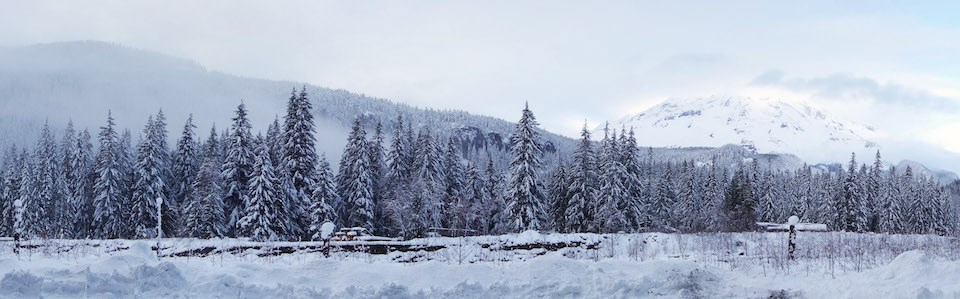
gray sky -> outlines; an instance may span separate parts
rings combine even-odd
[[[639,112],[668,97],[698,97],[719,94],[806,100],[846,118],[872,124],[888,134],[883,138],[895,141],[922,141],[931,146],[960,152],[960,37],[960,2],[926,2],[922,4],[880,1],[570,1],[253,1],[119,0],[95,1],[0,0],[0,46],[85,39],[109,41],[195,60],[211,69],[251,77],[305,81],[427,107],[460,109],[512,120],[518,118],[523,101],[528,101],[546,129],[574,137],[584,119],[597,123]]]

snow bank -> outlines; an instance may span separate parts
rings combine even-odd
[[[351,298],[414,297],[499,298],[563,297],[624,298],[647,297],[680,298],[763,298],[772,296],[818,298],[931,298],[960,296],[960,262],[947,260],[943,251],[906,251],[871,269],[840,268],[832,273],[824,271],[832,259],[811,257],[777,267],[769,245],[781,246],[781,234],[674,235],[670,234],[603,235],[587,234],[546,234],[526,232],[514,235],[455,238],[418,239],[414,243],[444,244],[447,248],[431,252],[396,252],[382,255],[334,251],[329,258],[315,250],[262,256],[258,250],[224,251],[213,255],[157,258],[150,242],[114,240],[93,242],[82,246],[66,242],[48,248],[69,248],[67,252],[41,251],[16,255],[0,242],[0,297],[24,298],[129,297],[159,298],[184,297],[217,298]],[[848,243],[853,237],[873,240],[884,236],[810,233],[800,235],[801,250],[824,251],[814,246]],[[164,246],[192,248],[246,246],[254,244],[243,240],[183,240],[164,240]],[[890,252],[902,243],[931,248],[941,240],[949,246],[951,240],[927,236],[897,236],[882,240]],[[529,242],[555,242],[577,245],[550,249],[519,246]]]
[[[686,294],[715,295],[719,279],[717,275],[700,269],[692,262],[672,261],[656,261],[629,263],[613,260],[596,262],[569,259],[559,255],[548,255],[527,261],[498,265],[485,263],[457,265],[432,261],[409,265],[394,263],[369,263],[358,261],[315,260],[300,264],[248,262],[218,263],[204,259],[164,261],[146,261],[142,264],[114,266],[112,271],[93,271],[79,264],[56,266],[49,260],[24,261],[20,266],[25,269],[6,273],[0,281],[0,295],[19,298],[98,297],[131,297],[166,298],[183,296],[198,297],[242,297],[345,298],[405,297],[507,298],[556,297],[632,297],[661,296],[674,297]],[[112,263],[114,259],[109,258],[91,262],[95,264]]]

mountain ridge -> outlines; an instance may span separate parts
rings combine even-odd
[[[33,145],[45,120],[50,120],[57,133],[69,118],[80,129],[87,128],[94,132],[104,122],[107,111],[112,111],[119,127],[130,129],[136,139],[147,117],[162,108],[167,115],[171,140],[175,139],[188,115],[194,114],[198,134],[206,134],[213,123],[220,130],[227,128],[236,106],[242,102],[247,106],[255,132],[263,130],[276,116],[281,115],[292,88],[306,87],[315,104],[318,124],[318,151],[324,152],[333,160],[338,160],[346,141],[346,133],[353,120],[358,117],[371,129],[376,122],[382,122],[387,132],[391,132],[397,115],[402,115],[417,126],[428,127],[445,137],[457,137],[467,158],[480,159],[486,151],[492,152],[501,168],[508,162],[506,143],[515,123],[503,119],[452,109],[439,110],[408,105],[345,90],[329,88],[300,82],[258,79],[233,75],[207,69],[197,62],[150,51],[107,42],[80,41],[0,48],[0,147],[12,144]],[[789,152],[772,156],[759,151],[745,152],[729,147],[724,143],[701,149],[655,149],[658,157],[676,161],[683,160],[710,161],[714,156],[729,157],[725,164],[760,157],[771,162],[770,167],[792,171],[805,163]],[[574,139],[541,130],[546,143],[545,168],[551,170],[558,155],[570,155],[576,144]],[[637,134],[642,147],[656,146],[654,137]]]
[[[610,124],[614,127],[632,127],[638,135],[650,136],[651,146],[678,147],[706,146],[716,147],[728,144],[736,144],[757,152],[766,153],[787,153],[796,155],[812,163],[843,161],[842,156],[848,156],[851,151],[865,153],[879,149],[878,145],[871,139],[881,134],[872,127],[834,118],[829,113],[805,103],[795,103],[774,99],[726,96],[713,96],[704,98],[671,98],[640,113],[623,118]],[[838,152],[840,156],[818,154],[826,148]]]
[[[777,99],[722,95],[714,95],[709,97],[691,98],[670,98],[639,113],[627,116],[607,124],[612,128],[632,128],[638,136],[644,136],[649,146],[675,148],[702,147],[722,147],[730,144],[740,146],[754,153],[764,153],[794,155],[799,159],[826,171],[834,171],[850,159],[851,152],[855,154],[860,163],[870,163],[877,151],[883,151],[883,147],[875,140],[885,134],[872,126],[841,119],[824,110],[805,102]],[[901,165],[912,165],[916,172],[948,182],[958,177],[953,172],[927,166],[907,159],[897,162],[885,162],[888,166]],[[602,134],[603,126],[594,129],[595,134]]]

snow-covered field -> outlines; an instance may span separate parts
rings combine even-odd
[[[960,297],[960,244],[955,238],[919,235],[900,236],[844,233],[799,233],[796,260],[787,259],[785,233],[680,234],[542,234],[530,232],[512,235],[457,238],[429,238],[364,246],[350,242],[338,243],[327,257],[318,250],[322,243],[261,243],[230,239],[224,240],[162,239],[159,259],[155,250],[156,241],[112,240],[108,241],[54,240],[23,242],[17,255],[12,241],[0,241],[0,296],[22,298],[132,297],[197,298],[341,298],[398,297],[499,298],[562,297],[613,298],[619,297],[738,298],[917,298]],[[368,253],[389,248],[386,254]]]

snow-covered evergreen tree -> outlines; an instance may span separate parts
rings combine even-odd
[[[313,191],[311,198],[310,213],[310,232],[312,241],[321,239],[320,229],[324,222],[331,222],[336,223],[341,221],[338,216],[331,203],[342,201],[337,193],[334,176],[325,155],[321,155],[316,174],[316,187]]]
[[[627,187],[624,185],[627,181],[626,167],[621,163],[617,135],[614,130],[611,137],[607,136],[606,129],[602,147],[600,162],[600,176],[598,186],[596,221],[595,227],[605,233],[623,231],[629,228],[630,223],[627,219],[625,213],[628,208],[629,195]]]
[[[790,191],[790,195],[795,203],[795,207],[790,212],[791,215],[796,215],[806,221],[817,221],[819,216],[817,207],[812,200],[813,177],[811,168],[805,163],[801,168],[797,170],[793,180],[792,188]]]
[[[462,214],[468,207],[465,200],[465,173],[460,152],[459,142],[451,136],[448,140],[443,160],[444,178],[444,185],[445,193],[443,202],[444,220],[443,222],[446,227],[456,229],[461,229],[465,227],[466,223],[465,215]]]
[[[438,146],[435,142],[429,129],[424,129],[419,132],[415,148],[414,160],[416,164],[415,176],[411,185],[411,196],[409,210],[411,217],[411,233],[415,235],[423,235],[428,229],[442,226],[442,205],[444,193],[444,176],[442,160]]]
[[[270,158],[276,166],[280,163],[283,155],[284,147],[284,143],[278,141],[283,141],[283,133],[281,130],[281,126],[278,118],[275,118],[271,124],[268,127],[265,138],[268,144],[270,152]],[[284,171],[279,167],[275,167],[278,174],[282,176]]]
[[[210,143],[215,146],[215,150],[217,151],[216,155],[214,156],[221,164],[225,163],[225,159],[227,155],[229,150],[229,146],[231,142],[231,133],[229,128],[225,128],[217,134],[218,139],[216,143]]]
[[[637,203],[641,208],[639,228],[650,229],[658,226],[655,220],[658,218],[657,213],[657,206],[659,203],[655,201],[659,184],[659,177],[655,176],[655,166],[652,147],[648,147],[640,165],[640,174],[639,179],[641,183],[641,188]]]
[[[723,207],[725,214],[726,224],[725,231],[747,231],[755,229],[755,209],[756,201],[751,186],[750,177],[742,167],[734,175],[726,194]]]
[[[884,195],[880,197],[881,201],[880,207],[881,211],[878,215],[879,217],[878,222],[880,231],[887,233],[902,233],[906,231],[906,213],[904,203],[904,190],[903,181],[897,173],[895,167],[891,167],[886,178],[884,185],[885,190]]]
[[[949,227],[947,204],[948,205],[946,192],[939,183],[930,178],[926,178],[920,186],[924,191],[924,206],[925,212],[929,215],[930,223],[928,227],[921,232],[929,234],[945,235]]]
[[[63,223],[61,206],[64,201],[63,196],[61,164],[60,152],[57,147],[54,134],[50,130],[49,124],[45,122],[42,128],[40,137],[35,148],[33,163],[33,184],[32,189],[35,193],[31,196],[24,197],[23,207],[27,212],[22,219],[26,229],[26,236],[37,237],[62,237],[65,232],[58,224]]]
[[[111,113],[108,113],[107,124],[100,128],[99,138],[100,146],[96,159],[96,178],[94,188],[94,194],[93,235],[99,238],[120,238],[124,230],[125,222],[122,213],[122,206],[125,202],[123,198],[124,194],[125,175],[122,163],[125,155],[114,127],[114,120]]]
[[[7,169],[11,163],[11,158],[6,151],[3,156],[0,156],[0,235],[12,235],[12,231],[8,225],[7,227],[7,219],[5,214],[3,212],[14,202],[8,197],[7,190],[7,183],[9,176]]]
[[[344,205],[342,217],[347,227],[364,227],[370,230],[376,230],[374,223],[374,212],[373,189],[374,185],[369,155],[368,143],[366,139],[366,133],[358,118],[354,123],[351,131],[348,137],[348,141],[342,156],[338,178],[338,192],[342,198]]]
[[[487,210],[491,204],[490,191],[488,190],[489,184],[480,170],[472,163],[467,166],[465,181],[466,187],[464,196],[468,201],[463,212],[465,219],[465,228],[480,233],[485,232],[487,225]]]
[[[120,231],[119,233],[121,238],[133,238],[135,235],[134,226],[128,224],[132,223],[133,191],[133,183],[135,179],[135,165],[137,156],[137,152],[133,145],[132,135],[129,129],[124,129],[119,138],[119,160],[122,182],[120,185],[121,194],[120,219],[119,221],[125,225],[120,226]]]
[[[157,214],[157,198],[163,201],[161,205],[167,205],[169,191],[164,176],[164,169],[168,168],[162,156],[166,149],[161,148],[162,144],[158,139],[166,136],[160,136],[161,130],[157,128],[158,124],[151,116],[144,130],[145,139],[140,142],[135,172],[135,178],[133,189],[131,223],[127,224],[133,226],[136,238],[156,238]],[[164,235],[168,234],[172,235],[172,227],[173,217],[168,216],[163,222],[169,224],[163,228]]]
[[[220,186],[221,176],[220,165],[214,156],[205,156],[193,183],[189,202],[185,208],[184,223],[184,235],[191,237],[204,238],[213,238],[225,236],[225,214],[222,196],[223,192]]]
[[[405,130],[402,116],[398,115],[395,128],[387,156],[387,167],[383,185],[383,199],[381,207],[384,233],[388,235],[399,235],[406,234],[410,225],[409,208],[411,178],[415,171],[412,164],[411,151],[414,145],[408,142],[412,137],[405,136],[411,131]]]
[[[870,196],[868,186],[869,185],[870,173],[866,164],[861,164],[857,176],[857,182],[861,191],[861,195],[857,204],[858,213],[857,218],[858,226],[861,232],[866,232],[870,231],[870,220],[871,216],[870,205]]]
[[[170,207],[177,207],[175,210],[178,216],[183,207],[188,201],[192,186],[199,168],[201,152],[194,130],[196,127],[193,123],[192,113],[188,118],[185,124],[173,156],[172,171],[171,196],[167,200],[173,201]],[[165,234],[172,235],[180,233],[170,230],[165,230]],[[177,223],[173,223],[179,228],[179,223],[183,218],[177,217]],[[168,221],[164,219],[164,224]]]
[[[551,200],[549,212],[552,229],[558,232],[566,232],[566,213],[569,203],[569,177],[566,170],[567,166],[561,161],[551,175],[549,185],[548,196]]]
[[[285,222],[278,218],[284,211],[282,210],[283,204],[279,187],[279,182],[275,176],[275,172],[270,156],[269,145],[264,143],[257,147],[257,151],[254,157],[253,171],[246,188],[250,193],[244,198],[248,201],[244,204],[245,210],[243,216],[237,223],[240,234],[259,241],[268,241],[279,240],[286,230],[283,226]]]
[[[861,176],[857,171],[857,164],[855,158],[855,154],[852,154],[850,163],[845,177],[842,183],[842,193],[837,204],[837,211],[840,216],[841,224],[840,228],[847,231],[861,232],[865,232],[868,228],[866,200],[866,194],[861,181]]]
[[[223,199],[226,222],[224,227],[226,235],[236,235],[236,223],[243,215],[245,209],[244,204],[249,193],[246,187],[253,172],[253,147],[254,140],[251,133],[251,124],[247,117],[247,109],[242,103],[237,107],[226,146],[227,150],[221,170],[222,184],[224,192]]]
[[[503,175],[498,171],[494,165],[491,155],[488,154],[485,172],[489,201],[486,211],[483,214],[487,220],[486,226],[483,231],[488,234],[493,234],[506,232],[511,229],[508,217],[509,213],[506,209],[506,203],[504,199],[504,182]]]
[[[283,139],[284,146],[281,161],[281,167],[285,174],[283,179],[286,185],[286,205],[291,213],[290,217],[294,222],[295,227],[291,227],[291,232],[304,237],[309,225],[309,216],[306,212],[306,208],[309,207],[312,190],[316,187],[315,177],[314,173],[317,168],[317,155],[315,151],[315,126],[312,111],[312,107],[304,86],[298,95],[294,89],[288,102],[287,113],[284,120]]]
[[[755,180],[753,184],[761,186],[755,190],[761,191],[757,194],[758,198],[758,204],[756,208],[757,220],[763,222],[783,223],[786,219],[781,216],[778,210],[782,199],[776,191],[774,177],[770,170],[766,170],[759,180]]]
[[[934,196],[932,197],[934,224],[933,222],[932,232],[942,236],[952,232],[956,229],[956,220],[952,217],[954,214],[952,210],[956,206],[951,206],[950,199],[950,192],[942,186],[937,181],[930,180],[930,187]]]
[[[700,196],[696,187],[696,179],[693,166],[684,160],[679,169],[678,179],[675,181],[676,187],[676,200],[673,205],[671,213],[673,220],[671,226],[685,232],[692,231],[697,223],[698,210],[702,207],[698,200]]]
[[[911,180],[912,195],[911,196],[910,217],[912,224],[912,232],[923,234],[941,234],[945,232],[946,226],[944,219],[946,217],[944,208],[941,204],[941,192],[942,188],[935,182],[923,175],[918,175],[919,178]]]
[[[222,162],[222,155],[221,139],[218,135],[215,123],[211,128],[210,132],[205,142],[202,143],[201,148],[201,157],[197,160],[200,160],[198,164],[202,164],[202,160],[207,157],[211,158],[218,163]]]
[[[840,210],[838,210],[838,203],[841,202],[840,195],[842,191],[841,185],[843,173],[839,174],[837,178],[832,178],[828,172],[823,174],[817,174],[813,180],[813,188],[812,201],[818,203],[817,212],[818,217],[816,221],[819,223],[827,224],[830,229],[837,230],[842,229],[843,225],[840,220]]]
[[[15,145],[11,145],[4,153],[3,160],[0,164],[0,195],[0,234],[10,236],[14,235],[14,217],[16,208],[15,203],[19,198],[19,191],[22,167],[22,161],[20,158],[19,151]]]
[[[383,227],[384,223],[382,207],[385,194],[385,184],[386,168],[384,152],[384,147],[383,126],[379,121],[375,127],[374,132],[368,143],[367,149],[370,168],[370,174],[372,183],[371,190],[373,198],[374,213],[374,227],[378,230],[374,233],[384,233]]]
[[[73,142],[75,144],[71,147],[73,152],[70,156],[69,167],[70,171],[65,173],[66,177],[67,202],[70,207],[68,212],[72,217],[70,226],[73,230],[72,237],[81,238],[87,237],[91,235],[91,226],[93,211],[93,188],[95,179],[94,166],[94,155],[90,132],[84,129],[76,138]]]
[[[636,231],[640,229],[644,211],[640,200],[643,195],[644,186],[641,180],[642,170],[639,154],[639,150],[633,128],[631,128],[625,138],[621,134],[620,149],[620,159],[626,170],[626,175],[624,184],[627,192],[627,208],[624,213],[632,229]],[[706,221],[698,221],[701,224]]]
[[[58,157],[57,162],[59,166],[57,177],[59,192],[62,199],[54,203],[55,217],[58,221],[54,226],[59,228],[55,237],[62,238],[73,237],[76,233],[74,226],[74,220],[78,212],[73,210],[72,199],[69,185],[74,183],[67,180],[73,171],[71,162],[76,151],[74,148],[76,145],[77,133],[71,119],[68,123],[60,142]]]
[[[42,220],[42,216],[40,208],[40,201],[37,188],[37,174],[35,156],[24,155],[23,162],[21,169],[19,192],[20,193],[18,199],[14,201],[14,233],[24,238],[32,238],[41,237],[41,227],[33,224]]]
[[[22,210],[22,198],[24,193],[30,192],[33,185],[32,176],[32,169],[30,153],[28,152],[26,147],[20,149],[18,161],[16,165],[15,171],[17,178],[16,184],[11,186],[16,190],[15,192],[16,196],[11,198],[14,200],[11,214],[13,223],[12,227],[15,233],[22,235],[22,229],[20,229]]]
[[[408,183],[411,175],[414,171],[414,167],[410,162],[414,160],[410,157],[413,144],[407,142],[413,137],[404,136],[411,132],[404,130],[404,124],[402,116],[397,116],[397,127],[394,132],[390,148],[388,154],[388,168],[386,176],[388,181],[395,185],[401,185],[404,183]]]
[[[672,167],[668,163],[658,178],[654,180],[655,182],[649,203],[646,208],[651,218],[649,222],[652,228],[665,231],[674,231],[677,229],[673,227],[672,218],[677,200],[677,196],[675,187],[675,179]]]
[[[903,205],[904,215],[904,227],[903,231],[906,233],[915,233],[919,231],[919,228],[923,226],[923,222],[922,211],[919,211],[920,192],[917,186],[918,181],[914,174],[911,166],[907,166],[904,171],[904,174],[900,177],[901,195],[901,201]]]
[[[875,157],[874,165],[870,168],[870,172],[866,182],[867,201],[868,219],[868,227],[869,231],[875,232],[879,230],[880,213],[882,213],[882,205],[884,201],[883,197],[885,197],[883,185],[883,166],[879,150],[878,150]]]
[[[175,200],[171,200],[173,176],[173,158],[168,143],[168,137],[167,120],[162,108],[156,114],[153,130],[147,135],[152,141],[156,153],[158,164],[158,177],[163,181],[164,199],[161,206],[161,213],[164,236],[175,236],[178,229],[179,216],[179,201]]]
[[[510,164],[509,178],[505,195],[506,209],[509,213],[512,230],[518,231],[542,229],[546,214],[543,191],[538,176],[542,151],[539,131],[537,131],[537,122],[528,105],[525,105],[521,118],[516,125],[516,129],[510,139],[511,151],[514,157]]]
[[[590,231],[593,221],[593,213],[595,204],[597,175],[596,157],[593,150],[589,132],[585,123],[582,129],[579,145],[573,155],[570,167],[569,203],[565,213],[565,232],[586,232]]]
[[[419,133],[423,133],[420,131],[415,134],[413,129],[413,125],[408,121],[404,130],[402,138],[404,138],[406,147],[406,156],[405,154],[407,160],[406,164],[413,173],[415,173],[418,171],[419,161],[416,160],[419,149],[415,146],[418,146],[419,140]],[[411,178],[415,176],[414,174],[410,174]],[[429,128],[426,128],[428,134],[429,132]]]
[[[724,174],[721,174],[715,162],[715,157],[711,162],[704,185],[703,198],[703,207],[700,208],[701,214],[699,218],[701,222],[696,230],[702,230],[717,231],[722,230],[723,224],[723,218],[717,216],[722,215],[722,206],[725,196],[725,170],[723,170]]]

